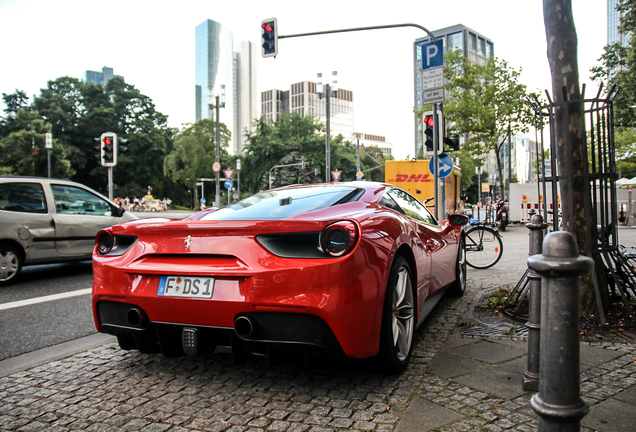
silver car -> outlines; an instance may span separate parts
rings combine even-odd
[[[81,184],[64,180],[44,178],[0,176],[0,286],[13,282],[19,276],[22,266],[29,265],[65,262],[91,259],[97,232],[104,228],[138,218],[115,204],[99,193]]]

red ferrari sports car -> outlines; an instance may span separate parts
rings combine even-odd
[[[385,372],[401,372],[411,357],[414,331],[445,292],[455,296],[463,295],[466,282],[465,246],[462,227],[469,219],[464,215],[452,214],[447,221],[438,222],[425,206],[407,192],[389,184],[365,182],[288,186],[261,192],[217,210],[198,213],[183,220],[141,219],[104,229],[97,236],[93,258],[94,278],[91,302],[98,331],[115,335],[122,349],[136,349],[145,353],[160,352],[167,356],[213,352],[217,346],[229,346],[238,353],[268,354],[273,346],[288,345],[321,348],[353,358],[374,358]]]

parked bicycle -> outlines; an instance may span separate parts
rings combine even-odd
[[[477,269],[486,269],[492,267],[501,259],[503,252],[503,243],[502,238],[497,229],[495,224],[489,224],[471,219],[471,226],[465,231],[466,253],[466,260],[468,265]]]

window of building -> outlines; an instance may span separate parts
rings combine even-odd
[[[486,57],[490,58],[494,56],[494,54],[493,43],[489,41],[486,41]]]
[[[485,40],[483,38],[479,37],[478,40],[478,54],[483,55],[481,56],[486,56]]]
[[[473,33],[469,33],[469,49],[474,52],[477,52],[477,36]]]
[[[458,33],[453,33],[448,35],[447,38],[447,52],[452,51],[459,50],[463,51],[463,33],[461,32],[456,32]]]

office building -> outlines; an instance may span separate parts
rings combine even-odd
[[[326,123],[326,96],[321,98],[318,92],[316,83],[308,81],[291,84],[290,90],[284,90],[272,89],[261,93],[261,111],[266,120],[275,122],[283,112],[296,112],[303,116],[312,116],[322,123]],[[332,138],[342,134],[345,140],[351,140],[354,130],[354,104],[352,91],[340,89],[330,97],[330,130]]]
[[[625,35],[620,32],[619,29],[620,21],[622,17],[622,12],[617,11],[616,7],[620,0],[607,0],[607,44],[619,43],[624,46],[627,42]]]
[[[352,144],[355,146],[358,142],[363,148],[368,147],[378,147],[382,152],[384,158],[392,157],[392,144],[387,142],[385,137],[377,135],[354,132],[352,139]]]
[[[494,58],[494,45],[492,41],[479,33],[463,25],[460,24],[438,30],[432,32],[435,37],[443,40],[444,51],[444,55],[450,51],[456,50],[460,50],[464,56],[473,62],[482,65],[486,64],[490,58]],[[416,112],[422,108],[422,94],[423,90],[422,77],[422,71],[421,46],[429,41],[429,37],[417,39],[414,43],[413,53],[414,59],[414,104]],[[415,155],[423,145],[422,130],[422,119],[414,118],[415,136]]]
[[[210,108],[209,97],[220,96],[223,92],[225,96],[225,106],[219,110],[219,121],[225,124],[231,132],[232,136],[229,151],[235,154],[239,153],[243,150],[245,129],[251,130],[252,120],[258,117],[258,109],[256,83],[256,69],[257,47],[251,42],[245,41],[238,44],[238,51],[234,49],[233,35],[229,28],[213,20],[206,20],[195,28],[195,121],[215,118],[215,110]]]
[[[108,67],[104,66],[101,72],[86,70],[84,73],[83,80],[84,82],[99,85],[105,87],[109,80],[115,77],[124,79],[124,76],[114,75],[113,68]]]

